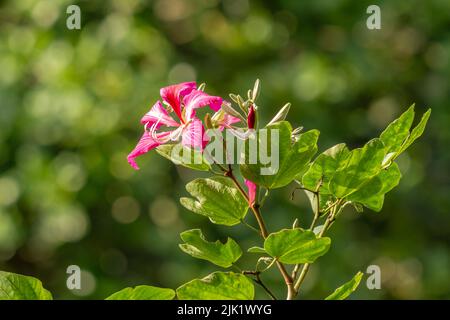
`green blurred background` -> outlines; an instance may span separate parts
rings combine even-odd
[[[245,248],[258,244],[254,234],[246,228],[217,226],[181,207],[178,198],[187,195],[183,185],[200,174],[179,168],[154,153],[138,159],[141,169],[138,173],[127,164],[126,155],[134,146],[142,131],[139,120],[159,96],[159,87],[188,79],[207,83],[208,93],[225,96],[230,92],[245,94],[257,77],[263,82],[259,103],[263,119],[268,121],[285,102],[292,102],[290,118],[294,126],[320,129],[319,149],[323,150],[341,141],[355,147],[378,135],[385,126],[415,101],[418,114],[432,106],[433,113],[425,135],[398,160],[404,177],[398,188],[388,194],[382,213],[347,211],[332,229],[333,244],[329,253],[315,264],[305,284],[303,298],[322,298],[357,272],[374,263],[382,267],[382,290],[368,290],[363,284],[353,297],[368,299],[450,298],[450,209],[449,148],[450,2],[444,0],[416,1],[282,0],[278,1],[216,0],[139,0],[91,1],[9,0],[0,4],[0,269],[39,277],[58,299],[103,298],[124,287],[145,284],[175,287],[195,277],[204,276],[217,269],[207,262],[191,258],[178,249],[179,231],[200,227],[210,240],[225,239],[228,235],[241,240]],[[293,201],[289,198],[294,185],[274,192],[264,211],[270,230],[289,226],[296,217],[305,225],[311,217],[306,197],[298,191]],[[73,263],[83,269],[81,290],[70,291],[66,287],[66,268]],[[66,9],[72,3],[81,7],[82,30],[67,30]],[[366,9],[371,3],[381,6],[382,30],[368,30]],[[279,296],[285,295],[278,273],[274,270],[263,277]],[[253,259],[242,259],[241,266],[250,269]]]

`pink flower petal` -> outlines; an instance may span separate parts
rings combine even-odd
[[[159,129],[162,125],[173,127],[179,126],[179,125],[176,121],[171,118],[168,112],[164,107],[160,101],[157,101],[148,113],[144,115],[140,122],[143,124],[148,124],[149,127],[155,124],[155,129]]]
[[[183,130],[182,137],[182,144],[185,146],[197,149],[203,150],[206,145],[208,141],[207,140],[203,141],[205,131],[202,123],[199,119],[195,118],[192,122],[187,125]]]
[[[139,168],[136,162],[135,163],[135,158],[146,153],[155,148],[163,143],[164,139],[169,136],[170,132],[163,132],[156,135],[156,140],[149,132],[145,131],[140,140],[132,152],[128,155],[127,159],[129,163],[134,169],[138,170]]]
[[[160,94],[164,101],[168,103],[172,108],[182,122],[184,122],[182,116],[181,105],[182,97],[187,95],[196,88],[196,82],[185,82],[179,84],[168,86],[160,89]]]
[[[249,205],[252,205],[255,201],[256,197],[256,193],[257,185],[253,182],[249,180],[245,179],[245,183],[248,189],[249,203]]]
[[[216,96],[211,96],[202,91],[198,90],[192,90],[189,94],[185,96],[183,100],[185,107],[185,116],[187,121],[193,118],[195,114],[195,109],[209,105],[213,111],[218,111],[222,104],[223,98]]]
[[[230,126],[235,123],[237,123],[241,121],[242,120],[238,118],[230,115],[229,114],[225,114],[223,119],[220,123],[219,129],[222,130]]]

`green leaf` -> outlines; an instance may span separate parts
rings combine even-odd
[[[245,155],[246,163],[240,165],[241,173],[245,178],[269,189],[280,188],[290,183],[298,175],[303,172],[312,157],[317,151],[317,143],[319,131],[315,130],[311,130],[302,134],[294,142],[291,136],[292,128],[288,121],[282,121],[266,126],[267,134],[263,135],[260,129],[255,137],[251,137],[246,141],[247,145],[253,143],[257,143],[258,156],[255,164],[249,164],[249,148],[247,147],[245,151]],[[267,155],[275,161],[264,161],[260,158],[261,153]],[[278,136],[278,140],[274,144],[274,150],[272,150],[272,133],[274,138]],[[270,157],[274,154],[279,156]]]
[[[428,109],[423,115],[420,121],[417,126],[413,129],[411,133],[408,137],[407,139],[401,147],[398,153],[399,154],[406,150],[412,143],[422,135],[424,131],[429,118],[431,114],[431,109]]]
[[[392,122],[381,134],[380,138],[385,145],[387,153],[390,158],[384,162],[388,163],[396,158],[400,154],[406,150],[414,141],[422,135],[431,114],[431,109],[428,109],[423,115],[418,125],[410,132],[411,127],[415,116],[414,107],[414,103],[410,108],[397,119]]]
[[[238,224],[245,216],[248,210],[248,203],[244,197],[234,185],[230,178],[220,176],[206,179],[197,179],[188,183],[186,186],[187,191],[197,199],[187,198],[181,198],[180,201],[182,205],[192,212],[208,217],[214,223],[230,226]]]
[[[328,184],[336,171],[342,169],[345,165],[351,153],[343,142],[328,149],[318,156],[313,162],[302,178],[302,183],[304,187],[311,190],[315,190],[321,181],[320,193],[329,195]]]
[[[254,287],[252,282],[244,275],[231,272],[223,273],[225,272],[215,272],[202,279],[195,279],[179,287],[176,292],[179,300],[254,300]]]
[[[8,272],[0,271],[0,300],[52,300],[52,296],[50,292],[43,288],[41,281],[33,277],[12,273]]]
[[[172,300],[175,296],[175,291],[171,289],[167,288],[162,288],[151,286],[144,285],[140,285],[133,288],[129,287],[121,290],[113,294],[104,300]]]
[[[357,190],[367,181],[377,174],[381,168],[381,165],[385,154],[384,143],[379,139],[373,139],[367,143],[364,147],[352,150],[351,153],[344,166],[335,173],[329,183],[329,188],[332,194],[338,198],[344,198]]]
[[[390,167],[386,169],[380,171],[376,176],[371,179],[366,183],[359,189],[348,197],[347,196],[347,200],[359,203],[372,210],[379,212],[383,206],[385,194],[390,191],[396,186],[397,186],[401,178],[401,173],[396,163],[392,163]]]
[[[330,238],[325,237],[323,238],[317,238],[313,231],[306,231],[298,228],[296,229],[286,229],[270,234],[266,239],[264,243],[264,248],[268,254],[282,262],[287,264],[310,263],[314,262],[319,257],[323,255],[328,251],[331,242]]]
[[[185,243],[179,245],[182,251],[196,258],[207,260],[217,265],[225,268],[230,267],[233,263],[239,259],[242,254],[242,251],[237,243],[233,239],[229,238],[225,244],[221,243],[220,241],[212,242],[208,242],[205,238],[200,229],[193,229],[181,233],[180,236]]]
[[[255,246],[250,248],[246,251],[250,253],[263,254],[267,254],[267,253],[264,248],[259,247]]]
[[[358,272],[353,278],[353,279],[336,289],[332,294],[325,298],[325,300],[343,300],[345,299],[352,293],[357,289],[363,276],[363,272]]]
[[[407,111],[403,113],[400,117],[392,122],[380,135],[380,139],[384,144],[386,148],[386,153],[390,153],[393,152],[397,153],[400,149],[404,141],[409,135],[409,131],[413,122],[415,113],[414,110],[414,104],[409,107]]]
[[[209,163],[206,160],[202,153],[198,150],[183,146],[180,144],[165,144],[157,147],[156,150],[160,155],[168,159],[177,165],[181,165],[188,168],[195,170],[202,171],[209,171],[211,167]]]

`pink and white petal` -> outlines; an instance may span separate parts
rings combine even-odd
[[[241,121],[242,120],[238,118],[230,115],[229,114],[225,114],[223,119],[220,123],[219,129],[222,130],[225,128],[230,127],[232,124],[237,123]]]
[[[217,111],[219,110],[222,104],[223,98],[216,96],[211,96],[202,91],[198,90],[192,90],[189,94],[185,96],[183,100],[185,107],[185,116],[187,121],[193,118],[195,114],[195,109],[209,105],[212,110]]]
[[[187,95],[196,88],[196,82],[185,82],[179,84],[171,85],[160,89],[160,94],[164,101],[170,105],[181,121],[182,119],[181,102],[183,97]]]
[[[157,101],[150,110],[147,114],[145,114],[141,120],[141,124],[148,124],[149,127],[156,123],[155,129],[159,129],[163,125],[170,127],[175,127],[179,125],[169,114],[160,101]]]
[[[203,150],[206,145],[208,141],[205,137],[206,137],[204,128],[202,122],[198,119],[195,118],[192,122],[187,125],[183,130],[182,137],[182,145],[196,149]]]
[[[138,170],[139,168],[136,162],[135,163],[135,158],[144,154],[164,143],[168,136],[169,136],[170,132],[163,132],[156,135],[156,139],[148,132],[144,132],[144,133],[138,143],[134,149],[127,157],[129,163],[134,169]]]
[[[248,191],[249,201],[249,205],[251,205],[255,202],[256,196],[257,185],[253,182],[249,180],[245,179],[245,183],[247,187]]]

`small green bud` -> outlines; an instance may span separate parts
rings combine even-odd
[[[205,127],[208,129],[212,129],[214,128],[212,123],[210,114],[208,113],[207,113],[204,118]]]
[[[258,79],[256,79],[252,93],[252,100],[255,102],[259,95],[260,91],[260,80]]]
[[[201,91],[205,91],[204,90],[206,86],[206,83],[202,83],[198,86],[197,90]]]
[[[290,109],[291,105],[292,104],[288,103],[284,105],[280,110],[273,118],[269,123],[268,125],[274,124],[274,123],[285,120],[286,117]]]
[[[230,115],[238,118],[242,120],[244,120],[244,119],[240,113],[232,107],[230,103],[226,102],[223,102],[221,107],[224,112]]]

